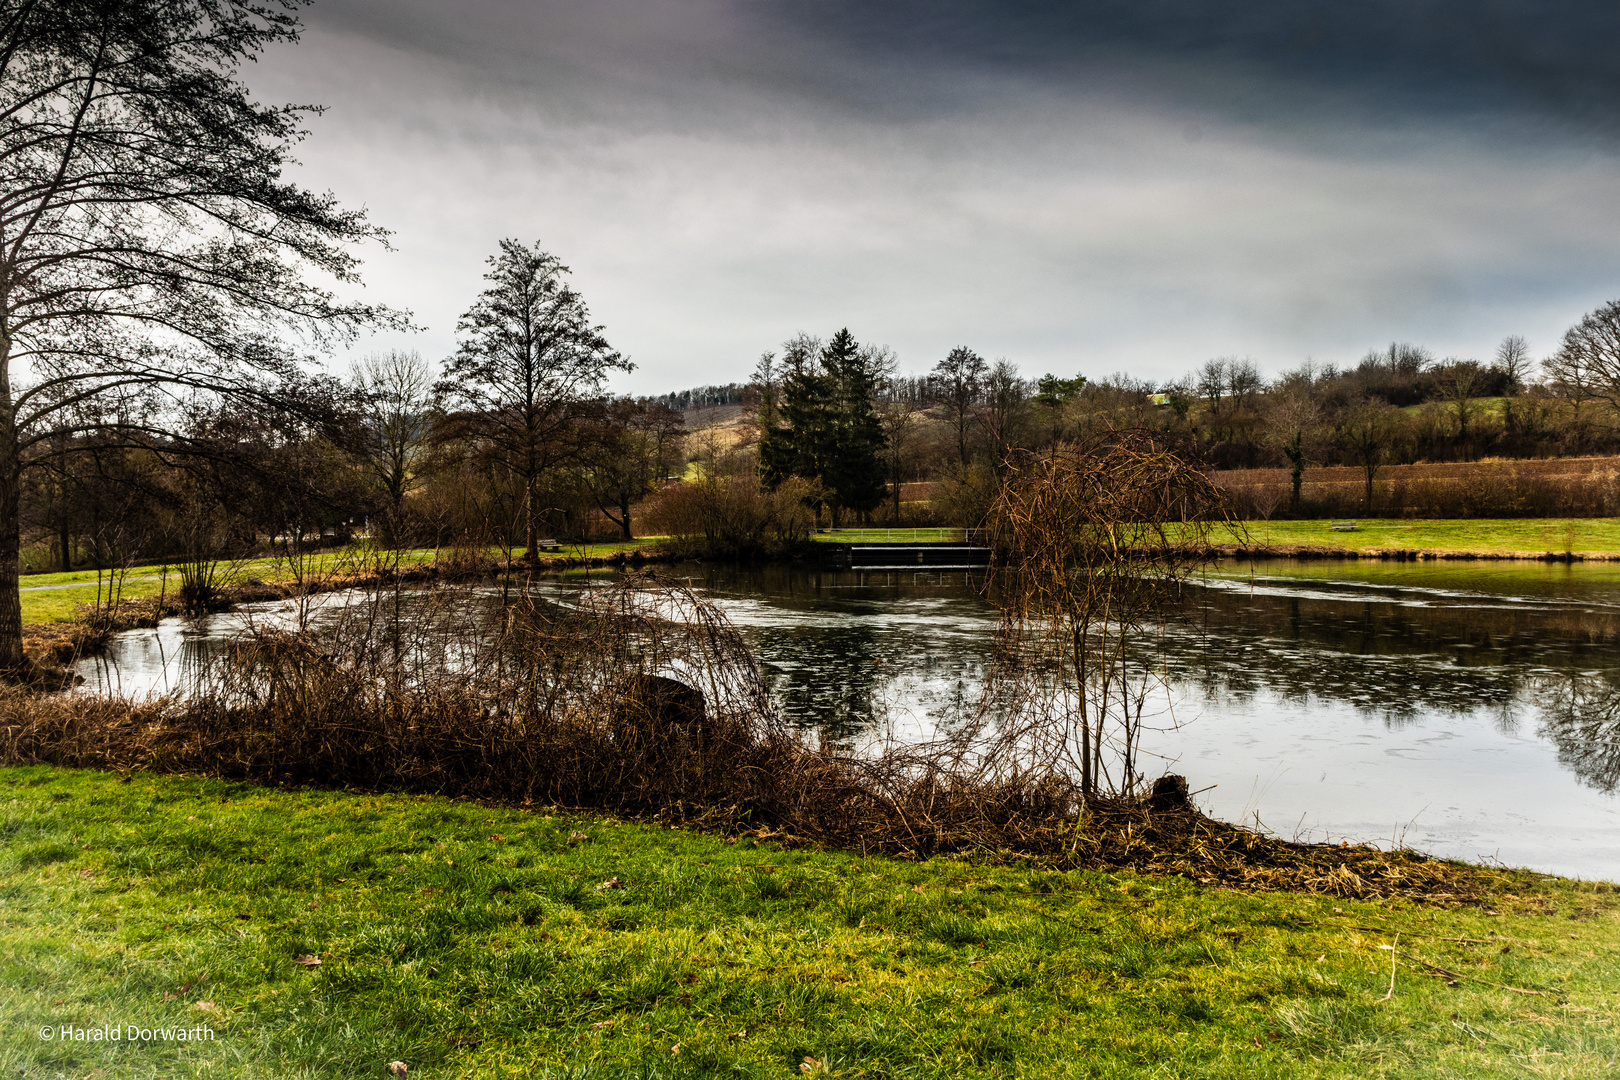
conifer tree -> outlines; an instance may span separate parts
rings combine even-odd
[[[885,493],[884,468],[881,453],[887,441],[872,401],[878,379],[873,354],[861,348],[846,327],[825,343],[803,334],[784,345],[779,386],[773,379],[762,387],[760,465],[763,482],[773,488],[792,475],[817,480],[829,491],[835,521],[844,509],[865,515],[881,503]]]

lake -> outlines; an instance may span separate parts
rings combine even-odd
[[[1165,685],[1144,741],[1146,773],[1182,772],[1205,812],[1293,837],[1405,844],[1431,853],[1591,878],[1620,878],[1620,567],[1601,564],[1454,562],[1390,563],[1366,561],[1222,565],[1193,582],[1165,640]],[[903,737],[922,735],[961,716],[984,679],[997,618],[976,574],[957,571],[835,571],[810,566],[695,564],[657,569],[713,600],[751,641],[787,716],[840,737],[881,730]],[[179,683],[184,669],[239,631],[242,618],[280,618],[271,604],[253,611],[121,634],[106,656],[80,664],[89,689],[144,695]],[[542,589],[563,592],[587,585],[584,575],[548,581]]]

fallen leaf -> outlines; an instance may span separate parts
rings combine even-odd
[[[319,900],[312,900],[307,906],[311,909],[315,908],[319,906]]]
[[[294,963],[308,967],[320,966],[322,961],[319,955],[306,955],[295,958]]]
[[[925,891],[922,886],[918,885],[912,887],[911,891],[915,893],[921,894]]]
[[[93,876],[94,871],[88,868],[78,871],[78,876],[82,879],[86,879]]]
[[[609,889],[623,889],[624,885],[616,876],[603,882],[596,887],[598,890]]]
[[[588,835],[582,832],[576,831],[571,831],[568,838],[570,842],[581,842],[590,840]]]
[[[679,1054],[683,1044],[678,1042],[670,1048],[670,1054]]]
[[[747,1030],[743,1029],[729,1034],[727,1038],[739,1039],[747,1038]]]
[[[590,1029],[601,1029],[613,1026],[616,1022],[616,1020],[610,1019],[591,1024]]]
[[[387,1067],[390,1074],[396,1077],[405,1077],[408,1071],[408,1067],[404,1062],[395,1060],[388,1063]]]
[[[504,835],[498,833],[489,835],[489,841],[497,843],[501,843],[505,841]]]
[[[194,1007],[200,1010],[210,1012],[216,1012],[221,1011],[214,1001],[210,1000],[201,1000],[194,1003]]]

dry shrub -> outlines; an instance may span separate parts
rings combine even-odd
[[[649,527],[672,538],[666,545],[685,554],[734,557],[779,553],[806,536],[814,524],[813,506],[826,498],[819,485],[799,477],[789,478],[773,490],[765,488],[752,470],[731,475],[705,474],[694,480],[668,485],[654,500],[643,515]]]
[[[1107,434],[1008,461],[1009,474],[987,518],[995,581],[1001,609],[996,669],[986,704],[996,708],[998,756],[1028,759],[1040,771],[1074,774],[1085,793],[1131,793],[1138,784],[1135,755],[1143,700],[1159,666],[1141,652],[1163,636],[1154,630],[1186,574],[1211,558],[1208,532],[1218,520],[1230,524],[1229,502],[1208,476],[1141,429]]]
[[[987,738],[971,725],[938,743],[854,751],[818,741],[782,723],[751,651],[719,611],[680,586],[642,575],[550,604],[521,593],[502,604],[453,587],[374,593],[294,636],[263,627],[221,658],[184,696],[148,702],[0,690],[0,755],[8,763],[48,762],[59,766],[202,773],[275,782],[435,793],[519,804],[566,805],[910,858],[962,852],[1060,867],[1128,867],[1256,888],[1306,889],[1346,896],[1483,896],[1489,873],[1405,854],[1293,844],[1211,821],[1184,802],[1085,794],[1073,770],[1030,756],[1016,738]]]

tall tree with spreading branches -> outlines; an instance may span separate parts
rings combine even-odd
[[[18,587],[19,493],[22,470],[84,435],[184,448],[185,403],[207,398],[282,406],[277,387],[299,377],[296,350],[344,339],[364,326],[401,320],[384,309],[343,300],[317,282],[356,283],[355,243],[385,236],[362,215],[283,179],[311,106],[261,106],[237,78],[238,67],[270,46],[297,40],[296,0],[0,0],[0,669],[23,668]]]
[[[488,287],[457,324],[462,341],[435,390],[452,418],[447,430],[466,436],[497,464],[509,470],[521,484],[527,557],[538,558],[540,525],[548,507],[541,505],[541,479],[552,466],[578,458],[585,448],[577,429],[612,370],[630,371],[634,366],[609,346],[600,326],[592,325],[584,298],[565,282],[570,269],[544,250],[509,239],[501,241],[499,254],[489,257]]]

